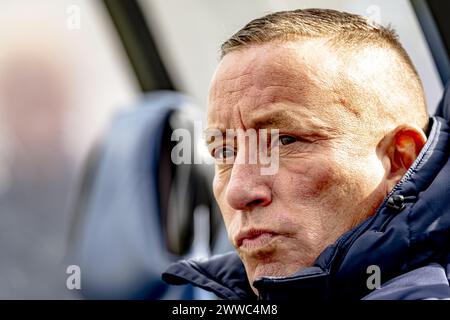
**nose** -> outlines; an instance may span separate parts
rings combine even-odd
[[[229,205],[234,209],[248,211],[260,206],[266,206],[270,204],[272,200],[272,191],[268,180],[270,176],[261,175],[259,166],[251,164],[235,164],[232,169],[231,175],[226,190],[226,198]]]

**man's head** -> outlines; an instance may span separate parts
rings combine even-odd
[[[240,162],[224,164],[218,162],[213,187],[230,239],[236,248],[245,266],[250,283],[263,276],[287,276],[311,265],[323,249],[334,242],[338,237],[372,215],[387,194],[401,178],[417,156],[425,142],[428,119],[422,86],[416,71],[392,30],[370,23],[360,16],[329,10],[310,9],[275,13],[250,22],[222,45],[222,59],[211,83],[208,112],[208,128],[224,131],[228,129],[279,129],[279,156],[278,171],[272,175],[261,175],[260,164]],[[233,155],[235,160],[246,158],[245,140],[239,137],[234,141],[224,141],[224,148],[214,146],[213,155],[220,158]]]

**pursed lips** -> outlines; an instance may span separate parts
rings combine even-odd
[[[273,238],[279,234],[271,230],[261,229],[247,229],[249,230],[244,230],[238,233],[234,240],[236,248],[240,248],[255,249],[259,247],[262,247],[270,243]]]

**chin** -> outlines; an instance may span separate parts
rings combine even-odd
[[[290,267],[284,263],[280,262],[268,262],[266,263],[259,263],[254,270],[253,275],[253,281],[263,277],[284,277],[289,276],[297,272],[301,267],[301,266],[294,267]]]

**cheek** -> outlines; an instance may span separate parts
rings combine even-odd
[[[386,171],[381,161],[374,154],[373,156],[359,162],[359,166],[355,170],[356,174],[352,176],[353,181],[356,181],[356,190],[353,192],[359,197],[360,207],[365,208],[366,213],[370,215],[375,212],[375,211],[389,191],[386,184]]]
[[[307,199],[316,199],[321,196],[334,185],[338,184],[339,176],[335,171],[336,168],[331,165],[329,161],[318,159],[310,160],[303,159],[281,167],[274,183],[274,192],[275,192],[281,195],[294,195],[304,200]]]
[[[314,157],[307,157],[295,159],[290,159],[280,163],[280,170],[274,186],[274,191],[282,198],[295,196],[297,199],[317,201],[333,199],[334,202],[347,202],[362,201],[372,193],[382,183],[385,172],[382,164],[375,153],[364,156],[351,156],[346,153],[339,152],[336,154],[328,154],[324,153],[320,155],[315,154]]]

